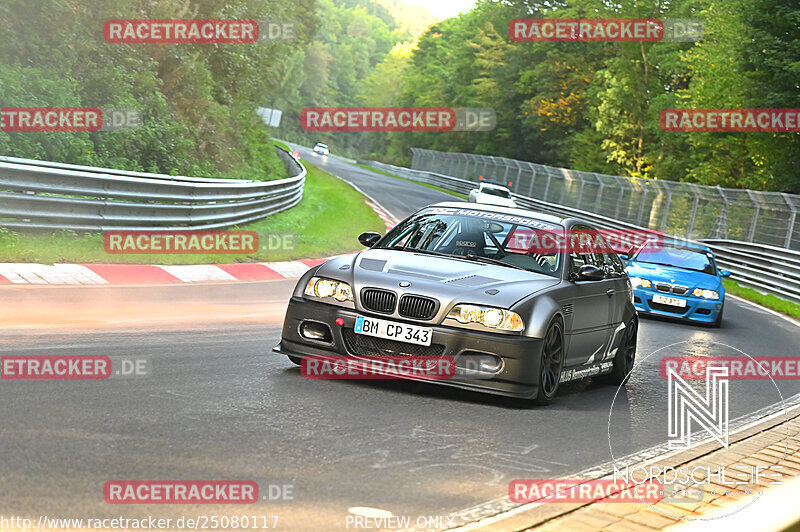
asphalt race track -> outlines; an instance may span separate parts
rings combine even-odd
[[[298,367],[269,350],[278,342],[283,313],[294,281],[123,288],[13,287],[0,289],[0,343],[3,355],[97,355],[149,361],[150,375],[97,381],[3,381],[0,390],[2,408],[0,473],[12,491],[4,494],[5,514],[58,517],[244,515],[279,515],[279,530],[345,530],[350,508],[370,507],[412,517],[449,515],[459,523],[463,511],[506,496],[510,480],[518,478],[556,478],[592,469],[609,461],[608,416],[617,388],[587,380],[565,384],[553,406],[525,409],[514,401],[411,382],[320,380],[302,379]],[[682,354],[688,340],[709,355],[730,355],[733,347],[751,356],[795,356],[800,349],[797,325],[740,301],[729,298],[721,330],[663,321],[641,320],[638,349],[640,364],[626,390],[617,395],[612,422],[614,456],[630,455],[663,443],[665,399],[657,361],[664,356]],[[103,484],[112,479],[222,479],[255,480],[261,485],[293,485],[293,500],[268,501],[252,506],[111,506],[103,501]],[[428,203],[454,199],[439,191],[383,176],[330,158],[320,158],[301,148],[304,158],[355,185],[400,219]],[[764,409],[776,410],[781,399],[771,382],[730,389],[739,400],[730,412],[732,422]],[[787,400],[800,392],[800,381],[778,381],[777,386]]]

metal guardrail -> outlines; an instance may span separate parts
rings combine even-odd
[[[488,180],[509,183],[512,192],[551,203],[568,206],[693,240],[716,239],[744,241],[800,250],[800,195],[716,187],[658,179],[644,179],[595,173],[555,167],[500,157],[412,148],[412,168],[460,178],[475,182],[481,176]]]
[[[734,280],[741,284],[791,301],[800,304],[800,252],[776,247],[737,241],[713,240],[701,240],[706,245],[712,249],[719,263],[732,272]]]
[[[258,182],[239,180],[174,176],[73,165],[0,156],[0,227],[18,230],[31,229],[66,229],[84,232],[99,232],[113,230],[196,230],[224,228],[255,221],[292,207],[302,200],[306,170],[292,155],[281,149],[275,149],[292,177],[271,181]]]
[[[719,264],[732,272],[734,280],[742,285],[795,302],[800,304],[800,252],[784,248],[749,242],[717,239],[702,239],[697,241],[706,245],[713,250]],[[651,229],[592,212],[549,202],[513,193],[515,200],[521,207],[539,212],[561,216],[573,216],[587,220],[602,228],[621,228],[647,231]],[[414,181],[430,184],[458,193],[467,194],[477,186],[475,182],[432,172],[417,170],[371,161],[358,161],[360,163],[382,171]]]

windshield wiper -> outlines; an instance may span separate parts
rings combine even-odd
[[[506,263],[502,261],[483,256],[473,254],[469,254],[462,257],[455,257],[458,258],[463,258],[467,260],[472,260],[478,262],[483,262],[512,268],[527,271],[533,271],[523,267],[512,264]]]
[[[643,261],[640,260],[635,262],[637,262],[656,265],[668,267],[672,267],[685,270],[706,273],[704,270],[700,270],[683,266],[673,264],[653,262]]]

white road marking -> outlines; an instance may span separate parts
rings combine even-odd
[[[277,262],[261,263],[281,275],[286,278],[299,278],[311,268],[309,266],[301,262],[297,261],[298,262]]]
[[[237,279],[220,268],[213,265],[173,265],[169,266],[157,266],[183,282],[228,281],[234,281]]]
[[[79,284],[88,285],[94,285],[109,284],[107,281],[87,267],[82,265],[72,264],[58,264],[54,266],[62,272],[76,280]]]

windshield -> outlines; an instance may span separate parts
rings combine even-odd
[[[716,275],[716,269],[710,254],[702,250],[692,248],[677,246],[665,245],[659,249],[644,249],[637,254],[634,259],[637,262],[665,266],[674,267]]]
[[[545,253],[535,252],[531,250],[536,234],[542,231],[561,232],[563,228],[559,226],[524,217],[463,209],[432,208],[421,212],[395,227],[377,247],[421,252],[483,262],[492,262],[505,267],[522,269],[555,277],[559,275],[561,260],[559,253]]]
[[[493,187],[487,187],[485,186],[480,189],[480,192],[490,195],[504,198],[508,199],[512,198],[510,192],[506,189],[497,188]]]

